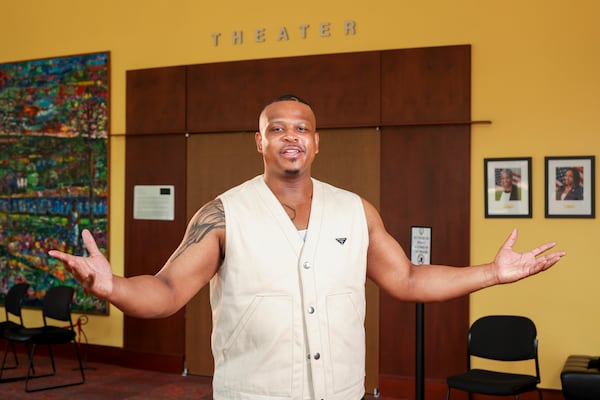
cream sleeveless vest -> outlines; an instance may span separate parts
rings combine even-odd
[[[220,198],[224,206],[226,225],[226,254],[222,266],[210,283],[213,318],[212,348],[215,364],[213,395],[215,400],[358,400],[364,395],[365,341],[364,331],[366,263],[368,232],[362,201],[359,196],[313,179],[313,196],[310,219],[305,241],[300,236],[281,205],[265,183],[261,175],[222,194]]]

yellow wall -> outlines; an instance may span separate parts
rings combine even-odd
[[[544,155],[595,155],[600,145],[600,76],[600,26],[596,23],[600,10],[600,3],[594,0],[563,1],[559,0],[458,0],[454,1],[432,0],[413,1],[395,0],[360,2],[310,0],[299,3],[231,1],[224,3],[189,0],[105,0],[93,3],[76,0],[47,1],[3,1],[0,29],[0,63],[107,50],[111,52],[112,74],[111,133],[125,132],[125,71],[132,69],[247,59],[472,43],[472,117],[493,120],[492,125],[476,125],[473,129],[471,182],[472,188],[472,262],[488,262],[512,227],[520,228],[519,251],[555,239],[569,254],[552,272],[512,285],[488,289],[472,296],[471,319],[490,313],[518,313],[532,316],[540,331],[542,387],[560,388],[559,372],[566,355],[573,353],[599,354],[600,348],[596,307],[600,269],[594,264],[599,258],[600,247],[594,243],[600,229],[598,219],[544,219]],[[482,158],[532,156],[533,219],[484,219]],[[110,258],[116,273],[123,274],[124,232],[124,138],[111,138]],[[85,328],[90,343],[122,347],[123,316],[112,307],[110,317],[92,317]],[[346,19],[356,21],[357,35],[343,36],[342,25]],[[331,36],[323,39],[317,32],[318,24],[331,22]],[[244,31],[245,44],[231,45],[232,31]],[[252,36],[257,28],[266,28],[265,43],[255,43]],[[310,24],[306,40],[300,37],[298,25]],[[282,26],[288,28],[289,40],[276,40]],[[221,45],[214,47],[211,33],[221,32]],[[25,316],[32,322],[38,315],[30,312]]]

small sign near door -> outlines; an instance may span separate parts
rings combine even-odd
[[[137,220],[159,220],[174,221],[174,185],[136,185],[134,188],[134,208],[133,217]]]
[[[431,264],[431,227],[419,226],[413,226],[411,229],[411,262],[417,265],[427,264]]]

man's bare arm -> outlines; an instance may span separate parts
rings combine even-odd
[[[188,225],[182,242],[159,272],[155,275],[143,275],[126,278],[113,275],[110,264],[98,249],[91,233],[87,230],[83,232],[83,239],[89,254],[89,257],[79,257],[53,250],[48,254],[62,261],[65,266],[87,290],[98,297],[105,298],[128,315],[143,318],[156,318],[170,316],[182,307],[212,278],[219,268],[224,253],[225,239],[225,220],[221,200],[214,200],[202,207],[194,216]]]
[[[379,214],[372,205],[364,201],[370,240],[367,263],[367,274],[374,282],[391,295],[401,300],[425,302],[446,300],[464,295],[493,285],[513,282],[546,270],[558,262],[565,252],[544,253],[554,247],[555,243],[547,243],[524,253],[518,253],[512,250],[517,238],[516,229],[511,233],[496,255],[495,260],[487,264],[460,268],[442,265],[426,265],[416,266],[412,264],[399,244],[386,230]]]

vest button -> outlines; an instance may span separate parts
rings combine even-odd
[[[315,353],[313,357],[315,360],[319,360],[320,358],[320,353]]]
[[[303,264],[303,268],[306,269],[312,268],[311,267],[311,266],[310,262],[306,261]]]
[[[313,306],[309,306],[308,308],[308,312],[309,314],[313,314],[315,312],[315,308]]]

